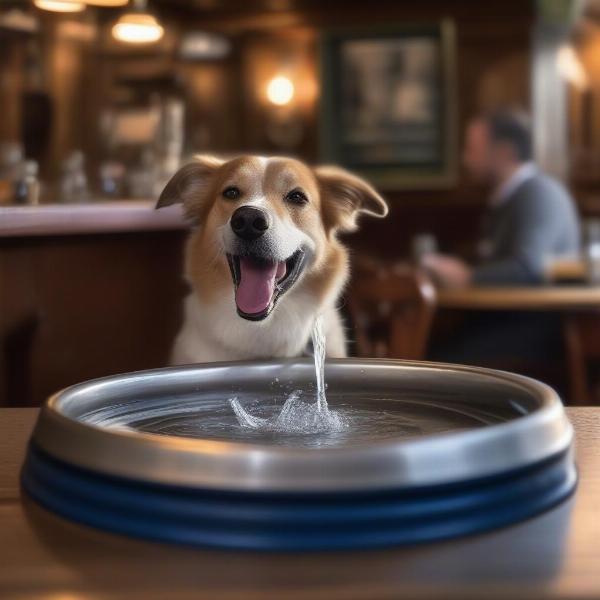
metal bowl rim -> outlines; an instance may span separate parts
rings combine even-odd
[[[179,485],[199,485],[203,477],[176,475],[154,477],[149,464],[141,470],[120,465],[107,465],[93,453],[94,444],[112,444],[117,440],[126,446],[157,447],[179,454],[200,456],[208,453],[250,460],[254,458],[290,461],[292,465],[300,461],[317,465],[329,457],[339,462],[341,456],[345,463],[370,456],[373,461],[377,456],[409,450],[426,453],[433,448],[456,443],[459,437],[462,446],[499,444],[506,436],[526,435],[531,430],[558,429],[559,435],[544,435],[553,441],[535,452],[529,452],[516,464],[512,461],[505,461],[504,469],[518,468],[564,450],[571,445],[573,433],[558,396],[552,388],[536,380],[507,372],[462,365],[383,359],[328,359],[326,368],[330,370],[350,365],[354,368],[373,367],[386,367],[424,371],[470,373],[514,385],[528,392],[540,405],[534,411],[510,421],[491,425],[469,431],[436,434],[419,439],[377,441],[371,444],[317,449],[313,448],[274,446],[265,444],[184,438],[139,432],[108,430],[66,416],[59,405],[74,395],[99,384],[122,383],[140,377],[168,377],[181,372],[192,373],[213,369],[238,367],[251,368],[267,367],[272,368],[313,364],[307,360],[245,361],[201,364],[142,371],[104,377],[73,385],[52,395],[41,411],[33,438],[43,450],[58,458],[79,466],[111,474],[115,474]],[[87,450],[81,454],[61,447],[60,437],[75,433],[90,437]],[[262,489],[266,486],[252,479],[246,482],[241,481],[219,484],[231,488]],[[335,487],[322,480],[316,482],[308,479],[303,486],[301,479],[291,488]],[[444,483],[444,477],[412,477],[413,483],[421,485]],[[337,488],[355,488],[357,484],[350,481],[337,481]],[[379,486],[387,487],[401,483],[379,481]],[[277,481],[269,481],[267,488],[278,488]],[[478,477],[488,475],[480,469],[472,475]],[[207,487],[213,487],[213,483],[205,481]]]

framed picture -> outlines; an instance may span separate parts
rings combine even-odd
[[[457,160],[455,77],[455,43],[452,23],[445,21],[437,25],[389,27],[375,29],[334,31],[325,33],[322,40],[321,88],[322,92],[321,137],[321,159],[339,164],[367,177],[382,189],[450,187],[456,182]]]

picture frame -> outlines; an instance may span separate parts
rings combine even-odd
[[[322,161],[336,163],[366,177],[382,189],[427,189],[452,187],[457,181],[457,104],[456,94],[455,36],[453,23],[447,19],[436,24],[383,26],[376,28],[331,30],[324,33],[321,40],[321,90],[320,157]]]

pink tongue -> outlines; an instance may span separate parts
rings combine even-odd
[[[249,314],[253,314],[262,312],[269,306],[273,293],[276,280],[280,279],[285,273],[285,263],[258,263],[253,260],[246,257],[240,257],[240,281],[236,293],[236,303],[238,308],[243,312]]]

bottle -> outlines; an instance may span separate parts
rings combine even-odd
[[[438,249],[438,246],[436,238],[432,233],[419,233],[412,238],[411,243],[411,252],[414,263],[418,266],[422,265],[424,258],[429,255],[437,253]]]
[[[16,182],[19,175],[21,166],[23,159],[23,153],[22,146],[17,143],[4,143],[0,145],[0,205],[11,204],[14,200],[14,191]]]
[[[85,161],[83,153],[77,150],[71,153],[64,161],[62,165],[62,174],[59,187],[60,202],[69,203],[81,203],[89,200],[89,191],[87,177],[85,170]]]
[[[589,219],[584,223],[585,233],[585,257],[588,282],[593,285],[600,285],[600,219]]]
[[[105,161],[100,166],[99,174],[100,188],[100,193],[103,198],[118,198],[123,196],[123,182],[125,174],[125,169],[123,164],[115,161]]]
[[[155,133],[154,146],[155,156],[154,187],[152,196],[157,197],[168,181],[181,165],[184,144],[185,120],[185,105],[181,96],[177,93],[164,98],[155,97],[153,101],[160,115],[159,122]]]
[[[33,160],[27,160],[22,162],[19,175],[15,182],[14,189],[14,202],[17,204],[38,205],[40,197],[40,185],[38,177],[38,163]]]

